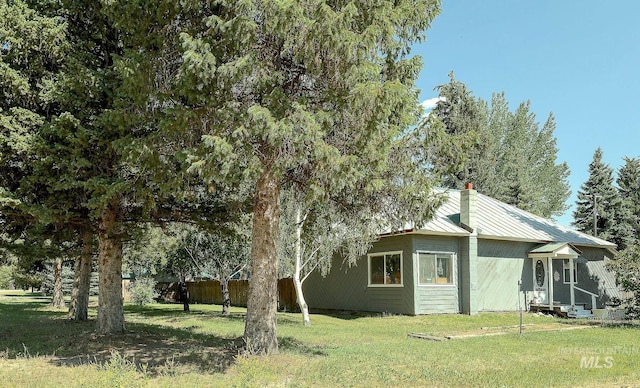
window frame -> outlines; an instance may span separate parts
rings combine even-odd
[[[368,267],[367,271],[368,279],[368,287],[383,288],[397,288],[404,287],[404,274],[403,255],[403,251],[387,251],[381,252],[371,253],[367,254]],[[375,284],[371,282],[372,278],[371,267],[371,259],[377,257],[383,257],[383,272],[387,273],[386,272],[386,257],[394,255],[399,255],[400,265],[400,283],[391,283]],[[383,281],[387,282],[386,281],[386,276],[383,276]]]
[[[567,285],[571,284],[570,279],[570,277],[566,277],[567,273],[567,271],[570,271],[569,264],[570,263],[569,259],[563,259],[563,274],[562,276],[563,280],[563,284]],[[579,283],[578,282],[578,263],[576,263],[574,258],[574,285]]]
[[[448,251],[437,251],[418,250],[416,253],[416,283],[418,287],[453,287],[457,286],[457,253]],[[451,272],[451,283],[425,283],[421,282],[420,277],[420,255],[423,254],[434,255],[435,264],[437,265],[437,260],[440,255],[449,255],[449,260]]]

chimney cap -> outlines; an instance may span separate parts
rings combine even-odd
[[[465,184],[465,190],[472,190],[473,188],[473,183],[469,182]]]

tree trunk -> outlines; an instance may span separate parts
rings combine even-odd
[[[69,318],[78,321],[86,321],[88,318],[88,310],[92,257],[93,251],[91,242],[93,236],[90,230],[84,230],[82,236],[82,251],[76,262],[75,275],[74,279],[71,304],[69,310]]]
[[[223,301],[222,306],[222,315],[229,315],[230,313],[230,302],[229,283],[229,279],[225,277],[220,280]]]
[[[279,214],[279,197],[280,185],[279,178],[271,166],[266,166],[257,182],[254,203],[251,256],[250,273],[244,336],[246,351],[251,354],[274,354],[278,352],[277,327],[277,249]]]
[[[117,230],[119,222],[119,205],[115,202],[102,212],[101,217],[98,236],[99,240],[99,292],[97,326],[97,332],[101,334],[112,334],[121,333],[125,330],[124,321],[122,283],[122,239]]]
[[[308,306],[305,301],[302,289],[302,284],[299,273],[295,273],[293,280],[295,289],[297,297],[297,301],[302,313],[303,321],[303,326],[310,326],[310,318],[309,313]]]
[[[188,312],[190,311],[190,297],[188,287],[186,283],[186,279],[183,277],[181,277],[179,283],[179,293],[180,301],[182,301],[183,305],[183,311]]]
[[[55,261],[54,266],[54,283],[52,299],[50,306],[57,309],[64,309],[66,306],[64,300],[62,285],[62,258],[58,257]]]
[[[296,234],[295,257],[295,265],[293,277],[294,286],[296,291],[297,301],[302,313],[304,326],[310,326],[310,320],[308,307],[303,294],[301,277],[302,267],[302,231],[304,223],[301,216],[301,210],[299,207],[296,212]]]

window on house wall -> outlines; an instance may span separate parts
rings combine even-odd
[[[433,285],[454,284],[454,253],[418,252],[418,285]]]
[[[569,259],[563,259],[563,283],[566,284],[570,284],[570,264]],[[578,267],[578,263],[574,262],[574,281],[576,285],[578,281],[577,273]]]
[[[377,253],[368,255],[369,273],[369,286],[403,286],[402,259],[402,252],[387,252],[385,253]]]

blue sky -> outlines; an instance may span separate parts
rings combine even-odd
[[[532,109],[542,126],[551,111],[555,115],[558,161],[567,161],[571,171],[569,179],[572,193],[568,203],[572,208],[557,220],[567,226],[571,223],[573,207],[580,186],[588,177],[588,166],[597,147],[602,147],[605,162],[616,170],[623,162],[623,156],[640,157],[640,136],[637,113],[640,108],[640,30],[637,26],[640,9],[640,1],[620,0],[610,2],[566,0],[511,1],[507,0],[444,0],[441,13],[427,32],[427,41],[414,47],[412,53],[423,56],[424,66],[417,85],[421,90],[421,100],[436,98],[435,86],[448,82],[448,73],[453,70],[457,80],[464,82],[476,97],[489,101],[493,92],[504,92],[512,111],[523,101],[530,100]]]

